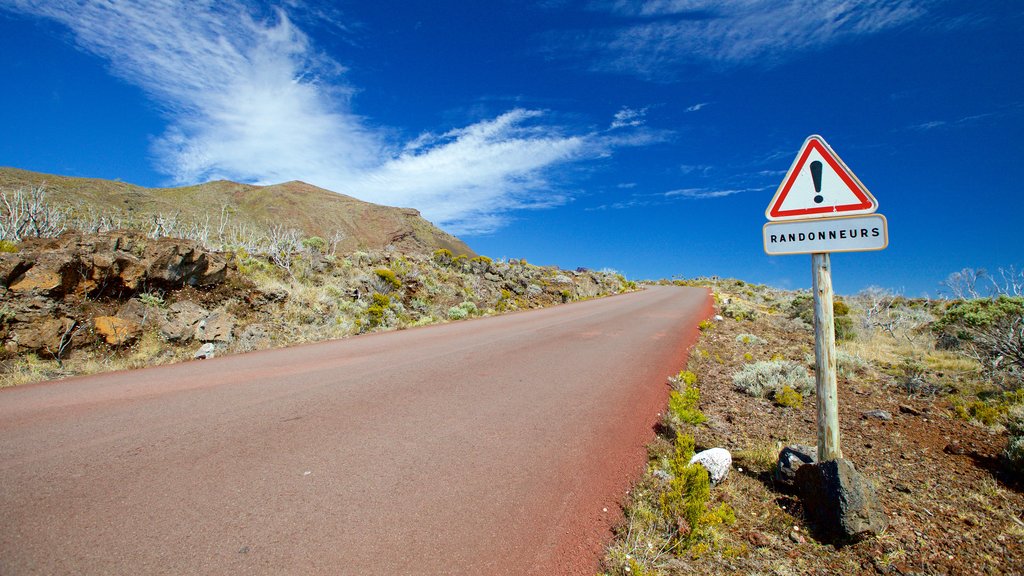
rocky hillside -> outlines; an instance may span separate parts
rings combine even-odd
[[[462,241],[434,226],[413,209],[380,206],[297,181],[267,186],[259,186],[220,181],[179,188],[147,188],[117,181],[49,175],[12,168],[0,168],[0,190],[11,191],[45,187],[47,201],[68,210],[75,227],[88,230],[131,228],[156,231],[162,235],[220,237],[266,235],[269,228],[294,229],[304,237],[320,237],[333,241],[338,251],[376,250],[391,246],[403,253],[429,254],[438,248],[472,257],[476,254]]]
[[[0,386],[81,374],[175,362],[197,356],[248,351],[349,336],[371,331],[398,329],[550,305],[622,292],[635,286],[617,274],[534,266],[522,260],[494,261],[485,257],[454,256],[448,249],[438,249],[432,255],[404,254],[395,249],[329,253],[322,242],[305,242],[286,258],[250,254],[245,251],[213,252],[194,241],[168,238],[153,239],[140,232],[118,231],[95,234],[72,231],[55,238],[29,238],[18,243],[0,242],[0,340],[3,346],[0,364]]]

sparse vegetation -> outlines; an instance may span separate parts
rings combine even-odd
[[[814,390],[814,382],[804,366],[791,361],[783,360],[767,360],[745,365],[733,375],[733,384],[736,389],[756,397],[766,397],[778,395],[787,387],[801,396],[812,394]]]

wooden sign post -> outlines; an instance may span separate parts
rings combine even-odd
[[[821,137],[813,134],[805,142],[766,211],[769,222],[762,227],[765,252],[770,255],[797,254],[811,254],[814,310],[816,392],[817,396],[817,442],[818,462],[824,462],[842,458],[839,429],[834,314],[834,295],[831,276],[831,253],[880,250],[888,245],[887,220],[876,213],[878,202]]]
[[[837,377],[836,372],[836,351],[833,303],[834,299],[831,275],[830,253],[812,253],[815,345],[815,368],[817,403],[817,449],[819,462],[842,458],[838,420]]]

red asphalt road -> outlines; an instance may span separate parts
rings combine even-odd
[[[660,287],[637,293],[522,313],[197,362],[0,390],[0,574],[263,574],[440,575],[594,574],[626,491],[644,467],[645,448],[667,396],[666,378],[683,366],[699,320],[711,313],[709,294],[699,289]]]

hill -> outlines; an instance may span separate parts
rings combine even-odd
[[[73,217],[84,220],[94,219],[101,215],[142,228],[159,218],[176,222],[182,226],[207,225],[215,228],[224,223],[237,228],[263,233],[274,225],[298,230],[305,237],[339,238],[336,249],[344,252],[381,249],[391,245],[403,253],[427,254],[439,249],[447,249],[456,254],[476,255],[465,243],[428,222],[415,209],[387,207],[363,201],[298,181],[266,186],[251,185],[222,180],[192,186],[173,188],[147,188],[119,181],[51,175],[13,168],[0,167],[0,190],[14,190],[45,186],[48,202],[71,209]]]

